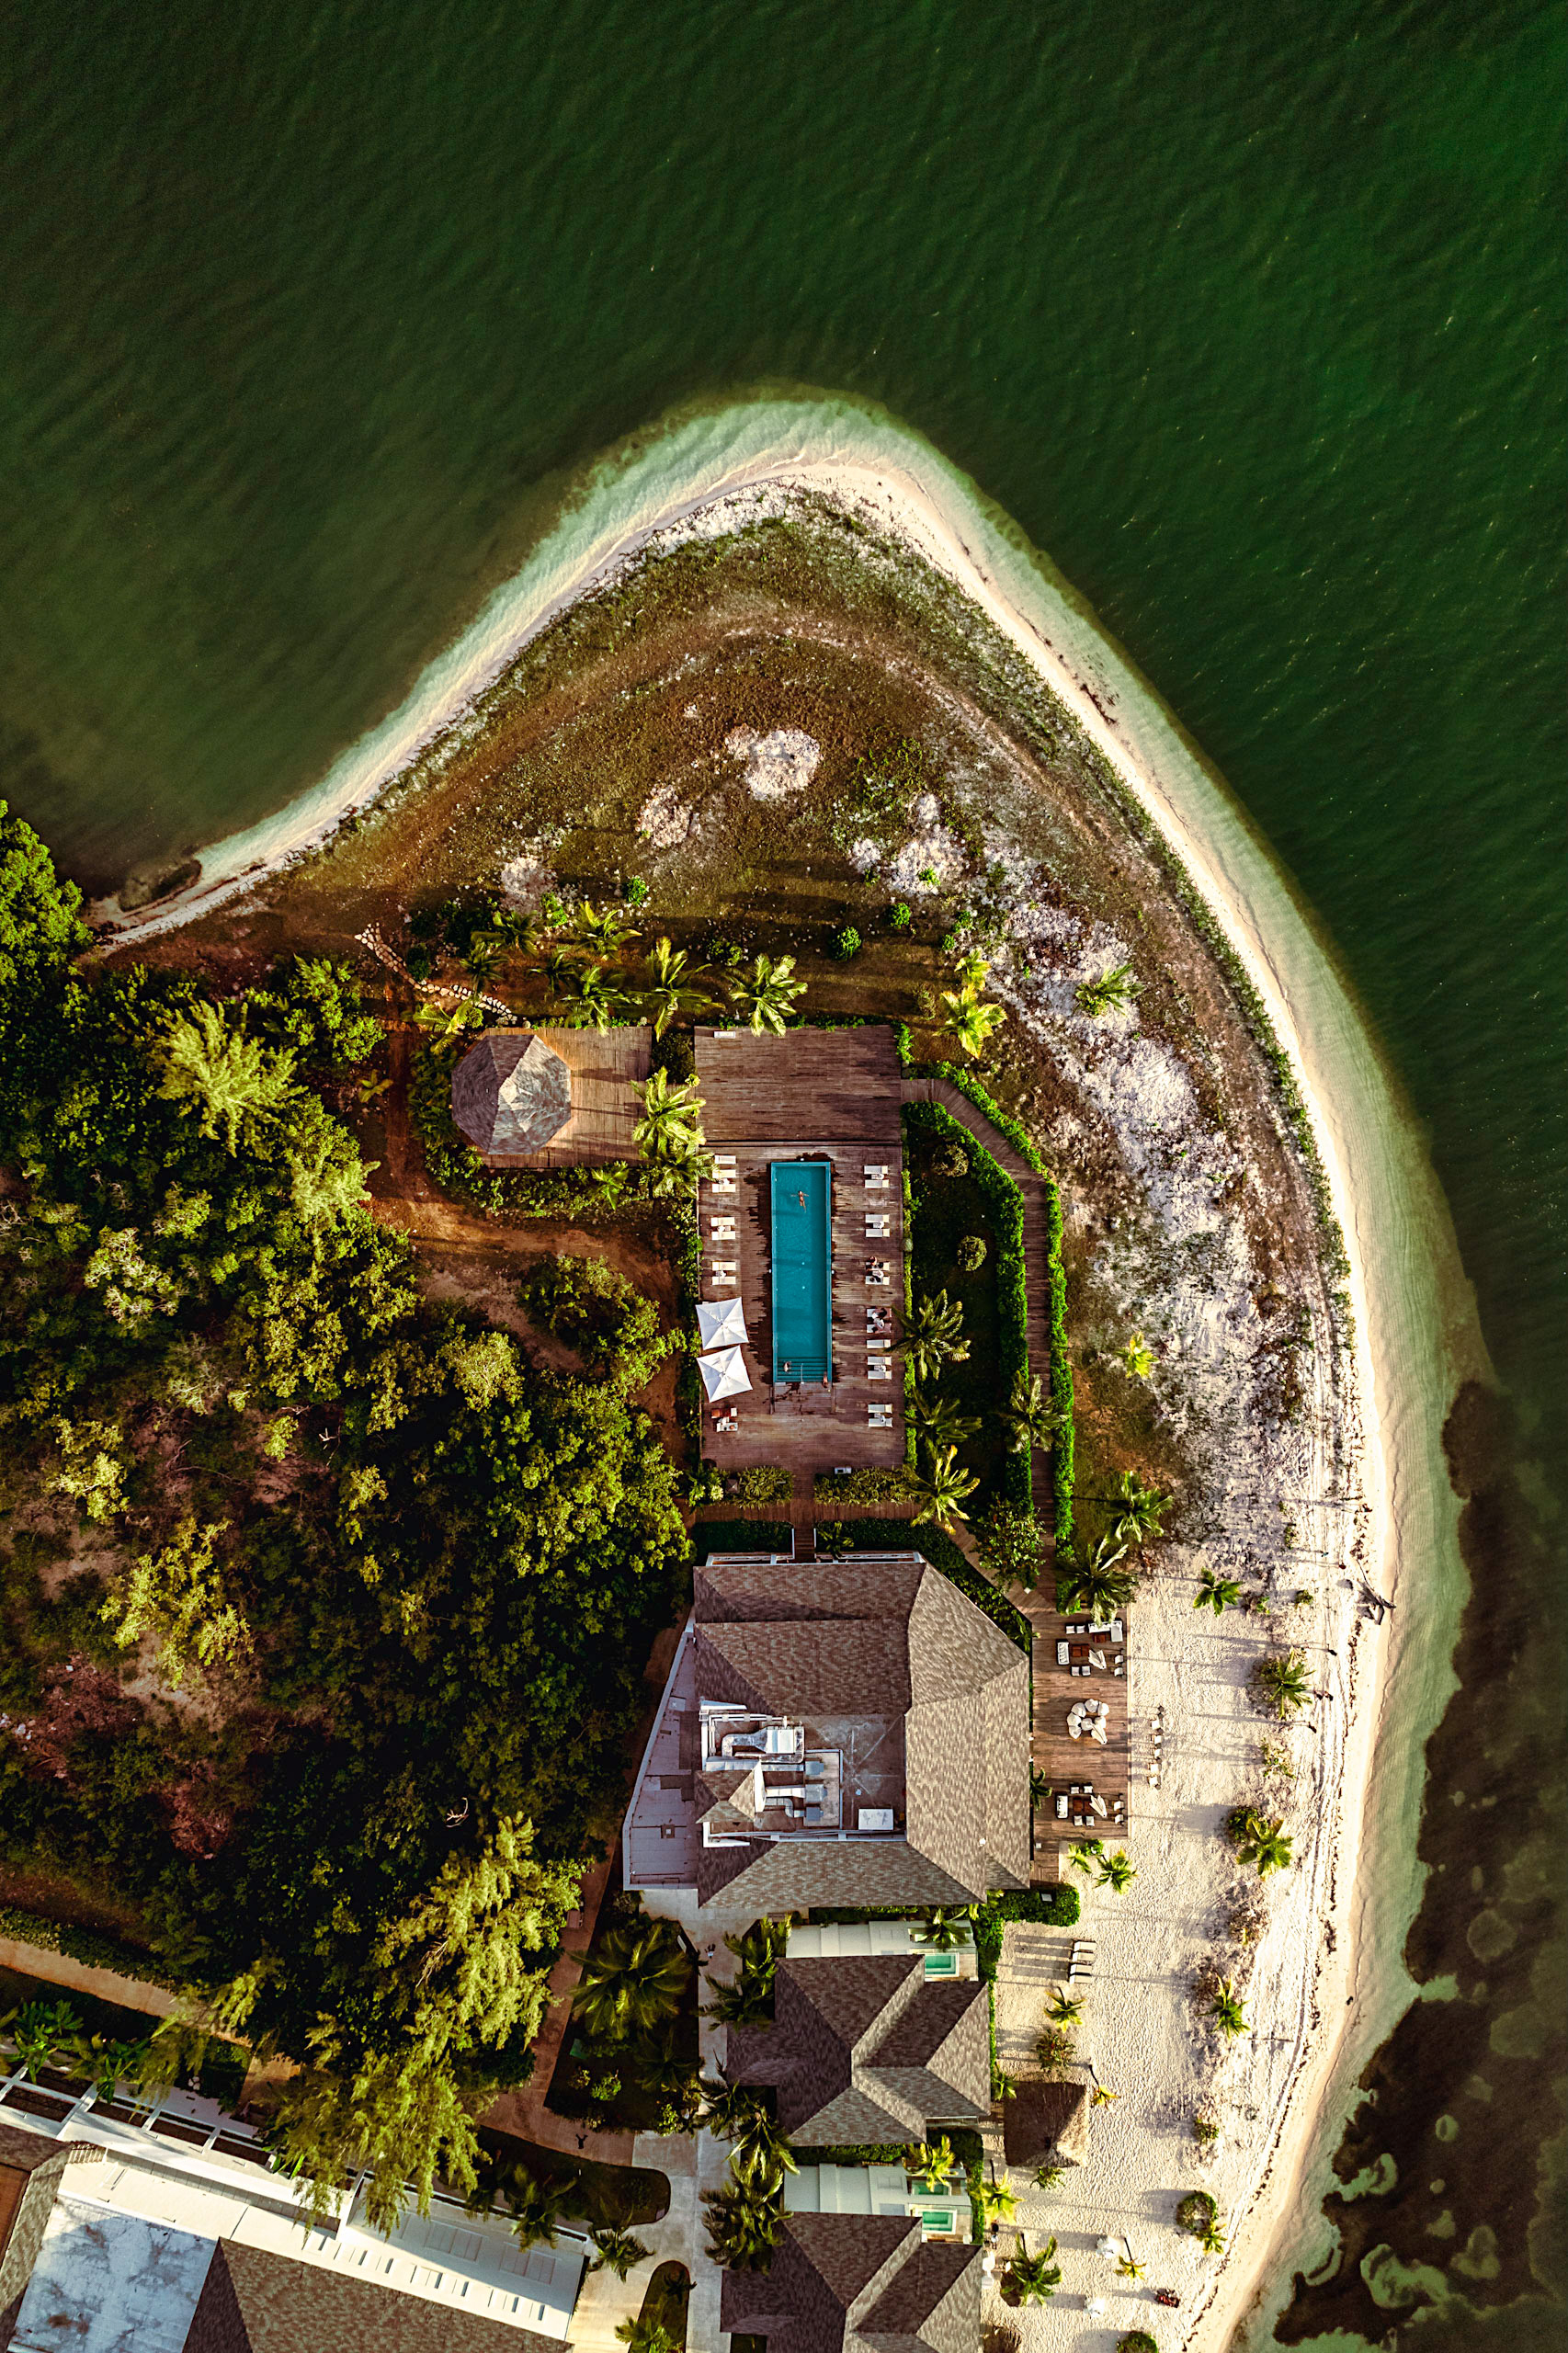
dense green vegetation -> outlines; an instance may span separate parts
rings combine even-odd
[[[989,1154],[940,1105],[918,1103],[903,1108],[904,1137],[914,1213],[910,1253],[915,1310],[909,1325],[917,1389],[947,1404],[971,1427],[952,1432],[960,1465],[977,1481],[977,1502],[1012,1493],[1022,1469],[1022,1500],[1028,1500],[1028,1463],[1009,1455],[994,1410],[995,1399],[1028,1363],[1020,1195]],[[917,1360],[922,1303],[939,1299],[958,1312],[962,1354],[949,1350],[938,1367]],[[978,1266],[963,1246],[973,1236],[988,1246]],[[932,1447],[950,1442],[937,1430]]]
[[[26,826],[0,815],[0,1293],[4,1535],[0,1706],[21,1729],[0,1751],[5,1857],[133,1900],[162,1967],[210,1990],[210,2021],[299,2060],[276,2124],[278,2142],[324,2193],[361,2162],[373,2169],[372,2213],[396,2206],[403,2179],[472,2181],[472,2109],[484,2086],[525,2071],[551,1954],[611,1800],[651,1635],[676,1609],[687,1556],[666,1456],[620,1382],[541,1376],[509,1335],[421,1301],[407,1242],[371,1219],[356,1139],[325,1099],[350,1105],[377,1036],[348,972],[296,961],[245,995],[216,1002],[194,976],[136,965],[83,972],[76,903]]]

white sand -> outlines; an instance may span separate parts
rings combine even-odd
[[[1464,1586],[1438,1432],[1455,1382],[1485,1365],[1447,1211],[1416,1135],[1337,976],[1242,813],[1164,706],[1072,591],[954,470],[915,437],[846,402],[759,402],[682,424],[622,464],[600,468],[582,503],[392,717],[283,813],[204,854],[199,886],[122,931],[131,938],[187,919],[326,835],[457,721],[466,733],[473,698],[555,613],[660,534],[717,536],[807,490],[837,499],[949,575],[1022,653],[1111,762],[1181,858],[1258,990],[1307,1100],[1350,1257],[1364,1530],[1358,1571],[1401,1605],[1388,1630],[1341,1642],[1316,1733],[1297,1737],[1314,1760],[1296,1821],[1298,1866],[1274,1896],[1272,1926],[1248,2000],[1255,2033],[1221,2064],[1216,2092],[1228,2129],[1210,2182],[1233,2229],[1224,2260],[1204,2263],[1165,2234],[1176,2194],[1199,2177],[1187,2157],[1185,2107],[1210,2064],[1194,2034],[1186,1983],[1207,1944],[1225,1867],[1214,1828],[1256,1730],[1242,1688],[1253,1639],[1192,1612],[1179,1581],[1156,1583],[1142,1616],[1135,1704],[1140,1720],[1162,1699],[1179,1730],[1160,1792],[1134,1802],[1135,1889],[1087,1907],[1100,1947],[1089,2048],[1122,2100],[1096,2115],[1093,2180],[1044,2204],[1068,2250],[1068,2292],[1028,2322],[1030,2343],[1110,2346],[1119,2328],[1150,2326],[1163,2346],[1222,2347],[1266,2280],[1271,2311],[1289,2289],[1288,2267],[1321,2252],[1320,2199],[1349,2082],[1410,1997],[1397,1954],[1420,1887],[1414,1859],[1424,1738],[1452,1687],[1448,1659]],[[1131,2228],[1151,2276],[1180,2264],[1181,2313],[1119,2299],[1091,2246],[1105,2229]],[[1107,2319],[1085,2326],[1082,2299],[1089,2287],[1111,2299]],[[1345,1626],[1348,1597],[1326,1593],[1323,1634]],[[1337,1575],[1346,1540],[1323,1511],[1321,1534]],[[1324,1494],[1301,1462],[1302,1495]],[[1375,1811],[1367,1811],[1374,1745],[1377,1755]]]

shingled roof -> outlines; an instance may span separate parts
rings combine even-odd
[[[949,2241],[923,2244],[919,2222],[910,2217],[799,2213],[786,2214],[769,2273],[725,2273],[720,2323],[724,2332],[765,2336],[771,2353],[972,2353],[979,2341],[982,2250]]]
[[[527,1154],[543,1149],[573,1116],[572,1075],[560,1054],[535,1032],[506,1030],[486,1034],[463,1056],[453,1074],[450,1091],[453,1118],[461,1133],[483,1154]]]
[[[732,2082],[775,2086],[779,2123],[790,2137],[807,2145],[917,2142],[933,2128],[977,2121],[990,2112],[990,2065],[986,1987],[977,1980],[926,1981],[922,1955],[896,1955],[781,1961],[775,1979],[775,2015],[772,2026],[730,2029],[726,2073]]]
[[[1082,2081],[1032,2076],[1017,2078],[1015,2096],[1004,2105],[1005,2152],[1007,2164],[1033,2169],[1051,2163],[1080,2165],[1087,2159],[1089,2103],[1087,2087]]]
[[[916,1554],[846,1563],[711,1559],[695,1576],[696,1688],[703,1699],[725,1699],[768,1715],[881,1720],[889,1728],[879,1763],[902,1769],[903,1837],[745,1837],[746,1825],[726,1802],[722,1828],[738,1843],[699,1847],[696,1882],[703,1904],[744,1880],[738,1897],[772,1915],[822,1904],[955,1904],[1029,1883],[1028,1747],[1029,1670],[1027,1655],[931,1564]]]

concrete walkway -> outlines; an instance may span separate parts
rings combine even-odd
[[[114,2005],[163,2018],[174,2014],[182,1998],[172,1990],[119,1974],[111,1970],[85,1964],[56,1950],[10,1938],[0,1938],[0,1966],[67,1990],[80,1992]]]

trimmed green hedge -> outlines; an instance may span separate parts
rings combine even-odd
[[[792,1491],[792,1473],[782,1466],[745,1466],[729,1475],[725,1484],[733,1487],[733,1499],[746,1506],[761,1506],[790,1501]]]
[[[861,1466],[848,1471],[832,1471],[816,1474],[813,1483],[813,1496],[815,1501],[864,1506],[901,1499],[911,1492],[907,1467]]]
[[[1076,1925],[1081,1914],[1079,1891],[1067,1883],[1050,1888],[1039,1888],[993,1894],[980,1910],[975,1926],[977,1961],[981,1975],[989,1982],[994,1978],[1000,1961],[1005,1927],[1010,1921],[1065,1927]]]
[[[171,1974],[156,1958],[101,1932],[68,1924],[57,1923],[15,1907],[0,1904],[0,1936],[49,1951],[54,1951],[87,1966],[111,1971],[124,1977],[181,1994],[191,1989],[191,1980]]]
[[[906,1521],[869,1518],[843,1523],[843,1534],[858,1551],[917,1551],[954,1584],[1021,1649],[1029,1653],[1032,1640],[1032,1626],[1010,1600],[972,1567],[950,1538],[929,1523],[914,1525]]]
[[[704,1560],[711,1552],[790,1552],[791,1529],[790,1522],[728,1520],[698,1521],[692,1530],[692,1540],[698,1560]]]
[[[904,1106],[905,1131],[922,1131],[959,1145],[968,1155],[970,1175],[986,1202],[994,1224],[996,1242],[995,1282],[998,1323],[997,1386],[1003,1396],[1010,1392],[1016,1378],[1028,1378],[1027,1299],[1023,1197],[1018,1186],[972,1132],[941,1104],[917,1103]],[[1002,1485],[1005,1500],[1027,1507],[1032,1498],[1029,1456],[1008,1451],[1004,1457]]]
[[[1074,1391],[1066,1332],[1066,1279],[1062,1258],[1063,1221],[1060,1191],[1053,1178],[1044,1178],[1047,1237],[1047,1263],[1051,1398],[1062,1420],[1052,1452],[1055,1542],[1059,1554],[1070,1552],[1074,1534],[1075,1480]]]
[[[1019,1121],[994,1100],[971,1072],[960,1065],[940,1062],[920,1066],[919,1074],[948,1082],[973,1104],[1008,1142],[1036,1175],[1048,1178],[1050,1172],[1035,1142]]]

